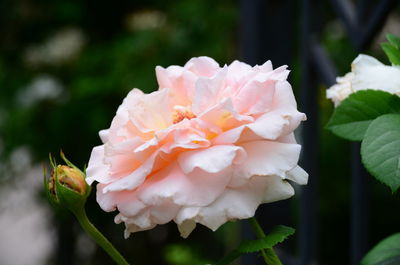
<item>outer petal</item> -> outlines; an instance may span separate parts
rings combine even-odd
[[[178,156],[178,161],[179,165],[184,173],[187,174],[198,168],[206,172],[211,173],[215,173],[219,172],[233,164],[238,164],[242,163],[246,155],[244,149],[240,147],[231,145],[216,145],[206,149],[190,151],[185,152]]]
[[[253,70],[251,66],[245,63],[235,60],[235,61],[231,63],[228,67],[227,80],[227,84],[233,88],[233,92],[237,90],[245,84],[249,79],[250,78],[256,74]]]
[[[157,157],[157,153],[154,153],[147,161],[137,168],[132,173],[125,177],[117,180],[104,187],[104,192],[115,191],[132,190],[136,188],[143,183],[145,179],[152,171]]]
[[[203,56],[200,57],[192,58],[185,64],[184,68],[194,73],[199,76],[210,77],[211,77],[217,73],[220,69],[219,64],[213,59],[209,57]]]
[[[123,214],[119,214],[115,217],[114,221],[118,224],[124,222],[126,228],[124,232],[124,237],[127,238],[129,237],[131,233],[148,230],[153,228],[158,224],[151,221],[150,211],[146,210],[142,213],[142,214],[134,216],[128,217],[121,215]]]
[[[264,191],[267,185],[267,179],[262,177],[253,177],[247,185],[236,189],[226,189],[222,195],[215,201],[206,207],[183,207],[179,212],[175,220],[178,226],[185,225],[190,220],[200,223],[208,227],[214,231],[227,221],[232,220],[249,218],[253,216],[258,206],[262,201],[264,196]]]
[[[355,91],[367,89],[377,89],[385,91],[396,94],[400,92],[400,67],[394,66],[387,66],[383,64],[374,58],[370,56],[364,55],[360,55],[352,62],[352,72],[354,72],[355,76],[352,82],[352,86]]]
[[[123,103],[128,111],[130,120],[136,128],[143,132],[156,131],[164,129],[172,123],[171,106],[169,95],[169,89],[164,89],[162,90],[156,91],[146,95],[141,92],[136,92],[136,90],[131,91],[125,99]]]
[[[132,191],[112,192],[104,193],[104,189],[105,185],[103,184],[97,184],[97,201],[102,209],[108,212],[113,211],[118,208],[121,213],[126,216],[135,216],[141,211],[146,208],[146,205],[137,198],[136,193]]]
[[[198,77],[193,73],[182,67],[178,66],[171,66],[165,69],[157,65],[156,69],[156,73],[159,86],[160,89],[169,88],[170,90],[169,95],[173,104],[178,105],[185,106],[190,105],[192,100],[192,96],[194,92],[195,83]]]
[[[283,123],[285,124],[282,129],[281,135],[285,135],[295,130],[299,126],[300,122],[306,119],[305,114],[297,111],[297,105],[293,93],[292,89],[289,83],[285,81],[286,82],[279,82],[276,84],[276,88],[274,97],[273,102],[271,107],[272,111],[266,113],[258,120],[253,124],[249,126],[255,133],[266,138],[267,139],[271,139],[271,137],[268,133],[262,133],[271,122],[271,129],[267,129],[268,132],[272,132],[274,130],[279,133],[279,129]]]
[[[294,168],[287,172],[287,174],[286,178],[295,182],[301,185],[306,185],[308,181],[308,173],[299,166],[294,167]]]
[[[371,89],[382,90],[394,94],[400,95],[400,67],[396,66],[386,66],[371,56],[360,54],[352,63],[352,72],[346,74],[345,76],[336,78],[338,83],[330,87],[327,91],[327,98],[331,99],[336,107],[343,100],[348,97],[352,93],[361,90]]]
[[[87,176],[86,181],[90,186],[94,181],[102,182],[106,182],[109,181],[109,166],[104,164],[104,145],[100,145],[93,148],[86,172]]]
[[[297,144],[290,144],[268,141],[251,141],[253,142],[243,143],[242,146],[245,150],[247,154],[247,158],[235,171],[239,176],[246,178],[256,175],[274,175],[282,177],[280,178],[285,178],[287,172],[296,166],[298,161],[301,148],[301,146]]]
[[[347,73],[345,76],[336,78],[337,83],[329,88],[326,93],[328,99],[331,99],[334,103],[336,107],[340,102],[346,98],[352,93],[354,92],[353,88],[352,87],[352,81],[354,78],[354,73]]]
[[[176,162],[165,169],[160,171],[146,180],[144,184],[140,186],[137,192],[138,192],[138,198],[147,204],[156,205],[164,201],[169,200],[179,205],[203,206],[207,205],[213,201],[223,192],[231,177],[232,172],[231,168],[227,168],[224,170],[217,173],[209,173],[199,169],[194,170],[188,174],[184,174]]]
[[[175,86],[182,75],[185,70],[183,67],[177,66],[170,66],[166,69],[160,66],[156,66],[156,77],[160,88],[171,88]]]
[[[262,201],[262,203],[268,203],[277,201],[287,199],[294,195],[294,190],[292,186],[285,180],[282,180],[280,177],[276,176],[267,176],[269,177],[265,177],[266,181],[266,187],[264,195]]]

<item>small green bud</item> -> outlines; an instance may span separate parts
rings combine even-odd
[[[74,212],[80,210],[84,207],[86,200],[90,193],[90,186],[86,182],[84,173],[67,159],[61,151],[61,156],[67,165],[57,165],[55,160],[50,154],[50,161],[52,168],[51,176],[48,180],[45,172],[44,186],[50,202],[57,208],[66,208]]]

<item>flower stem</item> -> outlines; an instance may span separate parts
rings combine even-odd
[[[82,208],[77,210],[73,211],[74,214],[83,228],[98,245],[102,247],[104,251],[106,251],[109,256],[119,265],[129,265],[129,264],[124,258],[115,248],[104,236],[89,220],[84,209]]]
[[[260,251],[262,256],[263,256],[264,260],[267,265],[282,265],[282,264],[279,258],[276,254],[273,248],[268,248]],[[255,217],[251,217],[253,218],[248,219],[249,223],[257,237],[261,239],[265,237],[266,236],[265,234]]]

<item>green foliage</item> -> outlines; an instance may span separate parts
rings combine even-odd
[[[382,43],[381,46],[387,56],[392,64],[395,65],[400,65],[400,50],[393,45],[389,43]]]
[[[194,249],[189,247],[189,246],[181,244],[173,244],[168,246],[167,246],[165,250],[164,249],[165,260],[171,265],[185,265],[189,264],[196,265],[203,265],[209,263],[209,262],[202,259]]]
[[[382,43],[381,46],[387,56],[392,64],[395,65],[400,65],[400,37],[398,37],[392,34],[389,34],[386,36],[389,42],[390,43]]]
[[[361,149],[362,160],[365,166],[372,175],[380,181],[389,186],[394,193],[400,186],[400,114],[387,114],[379,117],[372,122],[368,128],[365,134]]]
[[[361,263],[363,265],[396,265],[400,264],[400,232],[390,236],[386,238],[380,242],[371,250],[367,254],[362,260]]]
[[[275,226],[268,235],[264,238],[256,240],[251,240],[242,242],[238,248],[240,252],[245,253],[257,252],[263,249],[270,248],[274,247],[277,244],[282,242],[288,237],[294,234],[295,233],[295,229],[286,226],[280,225],[279,226]]]
[[[352,94],[337,106],[327,126],[328,129],[338,136],[348,140],[357,141],[361,141],[368,127],[372,121],[381,115],[389,113],[400,113],[400,98],[397,96],[383,91],[371,90],[363,90]]]
[[[400,101],[400,97],[383,91],[371,90],[363,90],[352,94],[339,105],[335,110],[327,126],[333,133],[341,137],[349,140],[362,141],[361,155],[364,165],[373,176],[390,187],[395,192],[400,186]]]
[[[398,49],[400,49],[400,37],[397,36],[392,34],[387,34],[386,38],[387,38],[390,43],[391,44],[397,48]]]
[[[278,244],[282,242],[290,236],[294,234],[295,230],[293,228],[281,225],[280,225],[273,228],[270,233],[263,238],[255,240],[247,240],[242,242],[237,249],[234,250],[222,259],[215,264],[218,265],[225,265],[229,264],[237,258],[244,254],[249,253],[257,252],[261,250],[271,248]]]

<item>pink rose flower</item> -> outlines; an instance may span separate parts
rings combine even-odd
[[[164,224],[173,220],[177,225],[182,236],[187,238],[198,222],[214,230],[229,220],[251,218],[260,204],[290,198],[295,192],[287,180],[306,185],[308,175],[297,165],[301,147],[296,141],[293,132],[306,117],[298,111],[291,86],[286,80],[289,73],[285,65],[273,70],[271,62],[253,67],[236,60],[228,66],[220,67],[212,58],[198,57],[190,60],[183,66],[155,67],[160,90],[146,94],[136,88],[131,91],[118,109],[109,129],[99,132],[104,144],[93,149],[87,170],[87,183],[97,182],[97,201],[104,211],[120,211],[115,218],[116,223],[124,222],[126,226],[126,237],[133,232],[151,229],[158,224]]]

